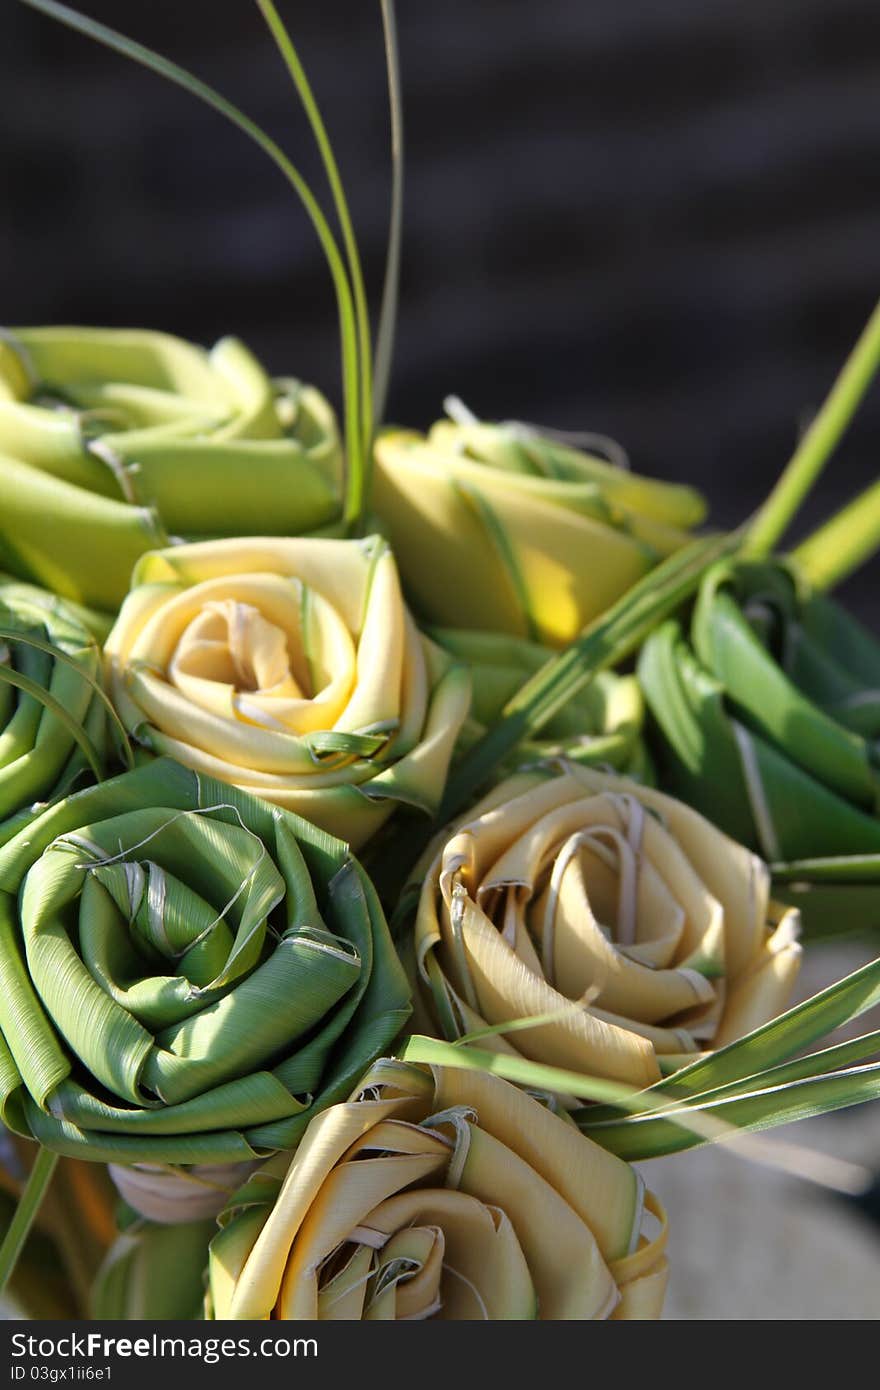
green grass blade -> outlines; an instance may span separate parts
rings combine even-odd
[[[408,1039],[401,1056],[407,1061],[489,1072],[536,1091],[572,1095],[607,1103],[575,1112],[577,1126],[591,1139],[628,1160],[635,1161],[676,1152],[712,1141],[735,1140],[741,1133],[761,1130],[880,1097],[880,1063],[850,1067],[827,1074],[766,1083],[764,1077],[754,1077],[752,1088],[672,1105],[656,1093],[658,1088],[644,1091],[513,1056],[414,1035]],[[851,1044],[837,1051],[839,1061],[846,1055],[856,1055],[857,1044]],[[743,1155],[760,1159],[765,1155],[751,1146]],[[607,1117],[609,1105],[625,1116]]]
[[[272,0],[255,0],[290,75],[311,127],[324,167],[339,222],[354,299],[354,309],[358,348],[358,408],[360,423],[360,449],[356,459],[350,459],[351,472],[344,519],[356,534],[361,524],[368,496],[373,433],[370,324],[360,254],[341,177],[326,127],[296,48]]]
[[[673,1107],[652,1089],[645,1091],[509,1055],[413,1035],[408,1039],[402,1053],[405,1061],[490,1072],[534,1091],[597,1100],[601,1104],[573,1113],[582,1133],[626,1159],[637,1160],[682,1150],[706,1143],[736,1139],[742,1131],[761,1129],[871,1099],[880,1094],[880,1063],[766,1088],[756,1077],[754,1089],[747,1094],[703,1102],[701,1097]],[[752,1142],[742,1155],[773,1164],[771,1156]],[[600,1118],[607,1113],[603,1098],[625,1117]]]
[[[697,1093],[754,1075],[785,1060],[838,1027],[857,1017],[880,1002],[880,958],[862,967],[742,1038],[679,1071],[653,1088],[655,1092],[665,1092],[677,1097]]]
[[[58,1160],[57,1156],[41,1148],[38,1152],[32,1169],[12,1220],[0,1245],[0,1297],[4,1293],[49,1186]]]
[[[855,855],[843,855],[832,858],[818,858],[776,863],[771,866],[774,878],[779,883],[795,883],[805,881],[814,884],[826,884],[832,886],[880,886],[880,854],[859,854]]]
[[[80,1282],[67,1267],[66,1252],[63,1242],[45,1229],[32,1227],[25,1241],[7,1288],[5,1296],[10,1306],[9,1316],[21,1316],[35,1320],[71,1320],[81,1315],[84,1302],[79,1296]],[[19,1200],[10,1192],[0,1189],[0,1239],[5,1234],[16,1213]],[[82,1234],[77,1230],[77,1246],[82,1244]]]
[[[683,1105],[697,1105],[743,1095],[798,1081],[812,1079],[876,1057],[880,1052],[880,1029],[858,1037],[758,1071],[741,1079],[716,1086],[711,1085],[686,1096],[675,1095],[674,1089],[664,1100],[660,1110],[678,1110]],[[619,1107],[613,1104],[591,1106],[589,1111],[576,1112],[576,1117],[592,1124],[619,1119]],[[654,1103],[661,1090],[659,1086],[651,1089],[651,1106],[644,1106],[644,1111],[658,1112]]]
[[[382,13],[390,112],[392,181],[389,226],[384,279],[373,373],[374,381],[373,409],[376,425],[380,427],[384,419],[392,366],[398,309],[403,218],[404,178],[404,138],[403,107],[396,19],[394,0],[380,0]]]
[[[619,1109],[641,1113],[643,1106],[640,1098],[646,1094],[626,1085],[548,1065],[532,1062],[523,1057],[489,1051],[458,1042],[452,1043],[414,1034],[408,1039],[401,1053],[402,1059],[410,1062],[455,1067],[460,1069],[489,1072],[527,1088],[553,1093],[570,1094],[580,1098],[610,1103]]]
[[[826,1074],[839,1071],[876,1056],[880,1051],[880,1030],[875,1030],[856,1038],[765,1069],[751,1076],[702,1092],[692,1100],[701,1102],[709,1097],[719,1100],[801,1080],[807,1080]],[[677,1108],[674,1100],[670,1108]]]

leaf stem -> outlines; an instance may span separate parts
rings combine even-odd
[[[812,587],[824,590],[832,589],[873,555],[880,544],[880,479],[871,485],[801,542],[791,553],[791,558]]]
[[[879,301],[861,335],[843,367],[819,412],[802,438],[790,461],[753,521],[746,539],[745,550],[752,555],[768,555],[776,546],[849,425],[880,364],[880,303]]]
[[[5,1290],[14,1272],[17,1262],[46,1194],[58,1161],[58,1155],[40,1147],[12,1220],[0,1245],[0,1297]]]

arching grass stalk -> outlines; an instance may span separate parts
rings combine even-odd
[[[41,703],[64,727],[79,747],[98,782],[103,779],[103,765],[101,756],[83,727],[51,693],[31,678],[5,665],[0,664],[0,684],[8,684],[27,696]]]
[[[21,0],[26,5],[146,67],[201,100],[244,132],[278,167],[299,198],[317,234],[332,277],[338,308],[342,362],[343,409],[347,464],[344,516],[348,530],[358,532],[368,502],[373,420],[372,375],[369,321],[358,248],[337,166],[323,121],[295,48],[271,0],[256,0],[294,81],[320,151],[340,225],[345,256],[312,189],[275,140],[240,109],[190,72],[141,44],[55,0]]]
[[[357,388],[360,435],[359,470],[351,482],[346,499],[345,522],[354,527],[362,515],[368,488],[368,473],[373,441],[371,343],[369,317],[360,255],[340,174],[323,119],[296,48],[272,0],[255,0],[291,77],[311,127],[322,161],[338,218],[353,295],[358,354],[358,381]]]
[[[390,216],[383,290],[373,370],[373,410],[375,422],[381,424],[384,418],[392,366],[398,309],[403,216],[404,176],[404,138],[402,93],[394,0],[380,0],[384,31],[390,114],[392,178]]]
[[[880,1034],[874,1031],[844,1043],[803,1052],[875,1005],[880,994],[880,961],[871,962],[762,1026],[645,1089],[581,1072],[541,1063],[512,1053],[476,1047],[465,1038],[452,1043],[414,1034],[407,1039],[401,1055],[407,1060],[490,1072],[534,1091],[590,1102],[571,1111],[572,1119],[590,1138],[630,1161],[640,1161],[711,1142],[735,1141],[742,1156],[774,1164],[772,1153],[755,1138],[755,1133],[783,1123],[876,1099],[880,1092],[880,1064],[876,1060]],[[835,1174],[817,1172],[808,1152],[800,1151],[797,1174],[855,1194],[870,1182],[870,1173],[834,1160]],[[543,1023],[538,1016],[487,1032],[504,1032]],[[791,1150],[783,1166],[792,1172]]]
[[[768,555],[776,546],[849,425],[880,365],[880,302],[878,302],[861,335],[836,380],[821,409],[800,441],[793,456],[750,526],[744,549],[753,556]]]

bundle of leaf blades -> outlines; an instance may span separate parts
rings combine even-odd
[[[344,1095],[367,1062],[393,1039],[409,1014],[408,990],[371,883],[343,844],[294,816],[162,759],[58,802],[0,849],[0,1113],[9,1129],[39,1141],[47,1151],[106,1163],[235,1164],[295,1143],[313,1110]]]
[[[880,1029],[842,1042],[833,1041],[834,1032],[880,1003],[880,961],[873,961],[756,1029],[647,1088],[628,1087],[604,1078],[537,1062],[505,1051],[488,1051],[478,1035],[455,1044],[417,1035],[408,1041],[403,1055],[410,1061],[491,1072],[545,1095],[581,1100],[582,1106],[571,1110],[572,1117],[587,1136],[629,1161],[639,1161],[715,1142],[739,1144],[746,1157],[767,1152],[749,1148],[749,1134],[880,1098]]]

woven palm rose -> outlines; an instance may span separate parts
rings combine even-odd
[[[648,638],[638,670],[654,722],[656,748],[665,785],[771,861],[794,861],[780,876],[803,909],[808,927],[834,931],[842,924],[876,926],[880,899],[880,643],[839,605],[800,581],[796,570],[783,565],[738,562],[714,567],[704,579],[688,633],[678,622],[668,622]]]
[[[796,572],[781,565],[742,563],[718,565],[704,579],[688,635],[678,623],[666,623],[646,644],[639,671],[660,733],[658,747],[670,786],[770,860],[880,851],[880,761],[875,750],[880,733],[880,647],[872,635],[829,598],[798,585]]]
[[[408,990],[372,885],[345,846],[289,814],[166,760],[153,760],[137,770],[60,801],[0,849],[0,1090],[3,1123],[54,1151],[108,1163],[149,1165],[130,1186],[147,1186],[156,1164],[184,1165],[217,1182],[216,1165],[239,1164],[295,1144],[313,1113],[345,1096],[374,1056],[387,1048],[408,1015]]]
[[[38,813],[41,804],[58,798],[81,779],[100,772],[107,749],[107,713],[95,687],[102,677],[100,648],[74,608],[37,587],[0,578],[0,846]]]
[[[114,613],[124,597],[133,565],[145,551],[169,544],[172,538],[250,534],[298,534],[327,524],[339,511],[340,444],[333,412],[319,392],[292,380],[273,382],[240,341],[225,337],[209,352],[165,333],[77,328],[18,329],[0,341],[0,567],[91,606]]]
[[[763,863],[680,802],[621,778],[571,764],[566,773],[522,773],[499,786],[463,821],[444,834],[442,845],[424,875],[415,928],[415,952],[424,1000],[445,1037],[452,1039],[487,1027],[535,1017],[537,1024],[489,1036],[482,1045],[516,1052],[533,1060],[642,1087],[703,1051],[722,1046],[772,1018],[785,1007],[798,968],[797,913],[780,911],[768,902],[769,875]]]
[[[558,647],[573,639],[585,624],[603,612],[662,558],[681,546],[706,513],[703,499],[689,488],[646,479],[523,425],[440,422],[425,437],[409,431],[389,431],[377,440],[373,504],[393,544],[407,589],[421,615],[438,624],[501,632]]]
[[[330,1108],[311,1124],[287,1171],[280,1157],[252,1178],[221,1218],[223,1229],[211,1246],[210,1283],[213,1314],[219,1319],[353,1320],[628,1319],[659,1317],[666,1285],[665,1216],[632,1167],[594,1144],[527,1094],[491,1075],[380,1062],[350,1102]],[[659,1220],[660,1232],[651,1238],[641,1235],[646,1210]]]
[[[106,646],[110,690],[125,725],[140,744],[295,811],[358,848],[401,802],[432,813],[442,794],[451,752],[470,703],[468,672],[420,634],[403,603],[394,558],[383,540],[362,541],[253,539],[181,546],[146,556],[135,571],[132,588]]]

